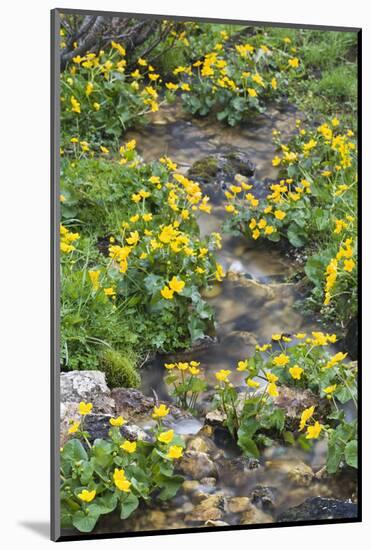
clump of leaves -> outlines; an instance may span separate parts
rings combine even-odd
[[[183,481],[183,477],[174,473],[175,461],[181,457],[184,444],[183,439],[172,431],[163,429],[161,420],[170,410],[164,405],[155,408],[153,415],[157,420],[148,440],[129,441],[122,436],[120,429],[125,422],[122,417],[111,418],[111,427],[108,438],[91,441],[89,434],[84,427],[85,414],[90,414],[93,406],[89,403],[80,403],[80,421],[71,422],[70,433],[75,436],[64,445],[61,451],[61,485],[60,489],[61,503],[61,524],[63,528],[75,527],[79,532],[91,532],[101,516],[117,511],[124,522],[138,507],[141,502],[149,502],[154,498],[164,501],[173,498]]]

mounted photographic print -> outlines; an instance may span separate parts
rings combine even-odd
[[[133,536],[361,521],[358,428],[358,264],[359,181],[358,144],[360,133],[359,60],[361,31],[357,29],[89,11],[61,9],[52,11],[52,540]]]

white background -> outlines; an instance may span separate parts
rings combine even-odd
[[[370,53],[370,19],[366,12],[368,3],[364,0],[334,1],[313,0],[306,2],[283,0],[246,1],[230,0],[226,2],[191,0],[176,2],[167,0],[124,2],[116,0],[84,0],[54,3],[48,0],[26,1],[7,1],[1,7],[0,129],[2,162],[0,176],[1,269],[0,304],[2,317],[0,356],[0,402],[2,409],[0,420],[0,526],[0,538],[3,548],[44,548],[53,544],[48,539],[49,495],[49,187],[49,10],[55,7],[96,9],[281,22],[364,27],[364,52]],[[118,548],[139,549],[184,549],[192,545],[209,545],[218,548],[235,545],[289,550],[298,547],[302,550],[330,546],[340,550],[354,547],[365,548],[364,541],[371,537],[370,520],[370,431],[368,427],[370,411],[369,393],[371,364],[365,348],[363,364],[363,384],[365,396],[364,419],[364,524],[287,528],[207,534],[197,534],[69,543],[70,547]],[[364,62],[364,84],[369,93],[364,93],[363,117],[364,125],[364,151],[370,151],[370,73]],[[369,163],[366,152],[364,162],[363,207],[365,211],[365,242],[367,247],[370,225],[367,207],[370,203]],[[370,261],[365,249],[363,263],[366,278],[364,302],[368,297],[367,276],[370,272]],[[365,347],[368,339],[368,307],[364,303]]]

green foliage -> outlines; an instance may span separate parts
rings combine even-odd
[[[165,383],[169,386],[169,392],[171,396],[175,398],[175,402],[184,409],[187,410],[195,411],[196,406],[199,395],[206,390],[207,386],[206,380],[203,377],[199,376],[201,372],[199,362],[192,361],[190,362],[165,363],[165,368],[171,372],[164,379]]]
[[[264,238],[277,243],[283,236],[294,247],[303,249],[308,257],[304,270],[312,286],[312,292],[307,304],[322,310],[327,317],[346,323],[357,314],[357,289],[356,272],[357,250],[357,231],[355,214],[357,210],[357,171],[356,146],[352,131],[342,126],[337,117],[316,127],[304,126],[297,120],[297,133],[286,143],[282,142],[279,133],[275,131],[276,156],[271,163],[279,168],[278,182],[271,185],[269,194],[263,199],[256,199],[252,191],[252,186],[243,181],[231,186],[226,193],[229,203],[226,207],[231,216],[225,225],[226,230],[239,231],[249,238],[255,240]]]
[[[186,347],[209,331],[213,324],[213,311],[201,296],[200,289],[216,278],[220,280],[223,274],[215,261],[213,251],[220,246],[220,236],[216,233],[205,239],[200,238],[195,212],[200,211],[209,212],[208,197],[203,195],[198,184],[176,172],[176,165],[166,158],[151,164],[141,163],[134,150],[135,141],[122,146],[119,160],[83,159],[63,162],[61,187],[63,200],[61,209],[63,223],[87,236],[79,240],[80,245],[71,250],[67,249],[62,255],[63,276],[62,287],[62,348],[67,343],[63,358],[68,368],[70,364],[67,354],[75,362],[82,363],[80,347],[93,340],[120,352],[141,345],[141,351],[156,349],[167,351]],[[91,368],[101,368],[97,356]],[[70,345],[76,346],[68,354]]]
[[[64,528],[74,527],[81,532],[92,532],[100,517],[118,510],[122,521],[130,517],[142,501],[147,501],[156,496],[161,500],[168,500],[175,495],[183,481],[183,477],[174,473],[175,459],[181,457],[184,444],[182,438],[171,431],[165,432],[159,420],[152,430],[151,441],[141,440],[132,442],[125,440],[121,434],[119,425],[123,423],[123,418],[112,419],[115,426],[110,429],[108,439],[97,439],[91,443],[89,433],[84,430],[84,415],[73,438],[68,441],[61,451],[61,521]],[[164,432],[166,441],[160,439]]]

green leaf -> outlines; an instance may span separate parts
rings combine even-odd
[[[306,234],[304,230],[299,227],[294,223],[291,223],[287,231],[287,237],[290,243],[291,244],[296,247],[302,247],[306,242]]]
[[[139,500],[138,499],[133,493],[129,493],[125,498],[121,505],[120,516],[121,519],[125,519],[129,517],[137,508],[139,504]]]
[[[99,518],[99,514],[90,512],[86,514],[81,510],[74,513],[72,518],[72,522],[73,526],[81,532],[91,532],[94,528]]]
[[[67,460],[71,462],[76,462],[82,460],[87,461],[88,457],[87,453],[82,444],[80,440],[76,439],[70,439],[64,446],[61,455],[62,461]]]
[[[337,472],[343,454],[343,450],[341,446],[337,444],[336,440],[330,440],[328,446],[327,458],[326,463],[326,468],[329,474],[333,474]]]
[[[357,440],[350,440],[345,447],[344,453],[346,462],[348,465],[354,468],[358,468],[358,447]]]
[[[257,446],[255,442],[247,435],[242,432],[241,434],[239,429],[238,432],[238,446],[243,450],[244,454],[250,457],[257,458],[259,458],[260,454]]]
[[[179,475],[172,475],[171,477],[161,476],[158,482],[159,487],[163,487],[158,497],[161,500],[167,500],[174,497],[184,480],[184,477]]]
[[[325,267],[323,259],[318,255],[314,255],[308,258],[307,262],[305,266],[305,272],[309,279],[317,286],[321,287],[322,285],[323,275]]]

